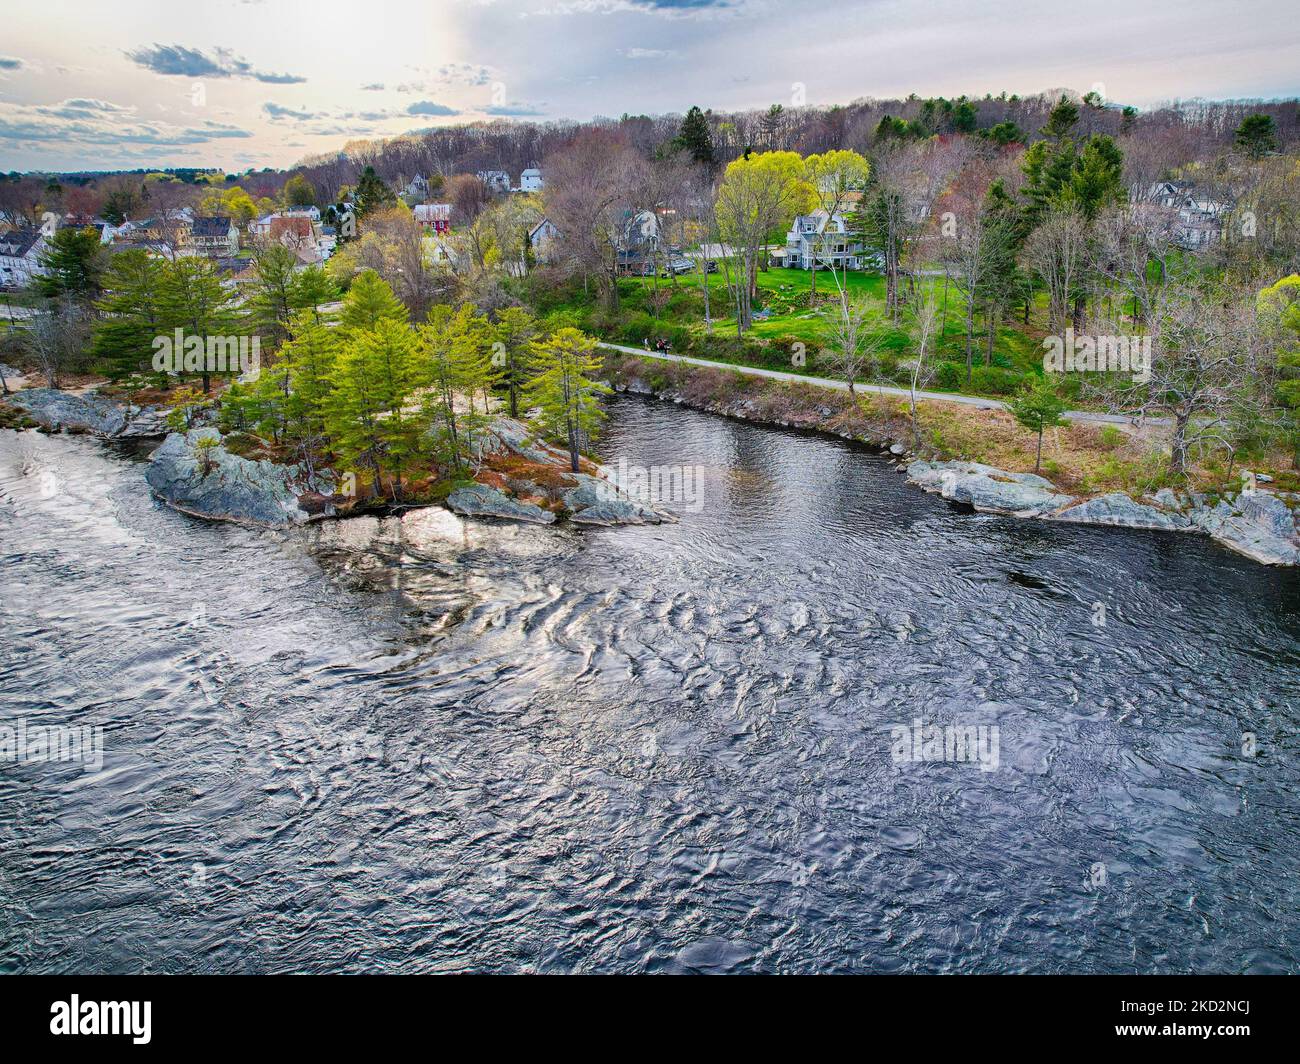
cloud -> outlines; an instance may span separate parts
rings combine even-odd
[[[270,102],[265,102],[262,110],[273,120],[289,118],[308,120],[316,116],[308,112],[297,110]]]
[[[25,65],[23,60],[19,58],[6,55],[0,55],[0,70],[10,71],[20,69]]]
[[[444,84],[455,84],[475,87],[488,84],[493,78],[493,69],[483,65],[457,62],[442,65],[436,72],[437,80]]]
[[[460,112],[444,105],[425,100],[413,103],[407,107],[406,114],[414,116],[457,116]]]
[[[483,108],[483,113],[490,116],[501,117],[532,117],[543,116],[546,112],[542,110],[541,105],[521,104],[511,105],[493,105]]]
[[[737,13],[748,0],[559,0],[553,7],[540,13],[557,15],[625,13],[629,11],[672,18],[709,18],[720,15],[726,16]]]
[[[630,60],[645,60],[664,59],[676,57],[680,54],[674,50],[662,49],[653,49],[636,47],[619,50],[619,54]]]
[[[292,84],[305,82],[306,78],[297,75],[265,72],[254,69],[250,63],[234,54],[230,49],[216,47],[211,56],[201,50],[188,48],[181,45],[155,45],[123,53],[137,65],[161,75],[197,78],[246,78],[269,84]]]
[[[371,83],[360,86],[360,91],[383,91],[385,87],[384,83],[380,82],[374,82],[376,83]]]
[[[31,144],[56,142],[64,146],[73,145],[84,151],[130,145],[147,145],[171,149],[229,139],[249,138],[253,134],[241,128],[208,120],[193,126],[184,127],[164,122],[143,121],[134,116],[134,110],[105,101],[76,98],[52,105],[26,106],[0,103],[0,142]]]

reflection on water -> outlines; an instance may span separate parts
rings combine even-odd
[[[1046,525],[968,514],[908,487],[885,460],[835,441],[750,427],[647,400],[615,399],[606,458],[703,467],[703,506],[674,525],[611,530],[472,524],[439,510],[270,532],[196,522],[150,500],[137,458],[83,439],[0,433],[0,722],[102,724],[104,765],[0,762],[0,971],[702,970],[707,971],[1296,971],[1299,967],[1296,723],[1300,582],[1190,537]],[[998,727],[998,770],[948,763],[893,764],[889,727],[924,722]],[[1244,732],[1258,736],[1258,755],[1242,756]]]

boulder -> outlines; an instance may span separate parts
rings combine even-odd
[[[447,498],[447,505],[455,512],[466,516],[498,518],[544,524],[554,523],[557,515],[535,504],[514,499],[495,488],[483,483],[455,489]]]
[[[644,524],[660,524],[665,517],[652,507],[644,504],[621,490],[611,481],[584,474],[568,474],[578,485],[562,493],[563,504],[569,512],[570,519],[576,523],[607,525]]]
[[[1084,501],[1047,516],[1054,520],[1140,529],[1173,530],[1187,530],[1194,527],[1189,519],[1178,513],[1168,513],[1154,507],[1136,502],[1126,494],[1116,492]]]
[[[145,476],[153,492],[171,507],[196,516],[239,523],[278,526],[302,523],[312,515],[300,504],[299,495],[309,492],[299,466],[247,459],[230,453],[220,446],[221,435],[213,428],[203,428],[171,434],[154,453]],[[199,440],[214,440],[216,445],[199,448]]]
[[[1075,502],[1074,497],[1058,493],[1051,482],[1035,474],[1011,473],[975,462],[938,462],[916,461],[907,466],[908,480],[928,491],[939,493],[946,499],[969,505],[982,512],[1006,513],[1024,516],[1043,516]]]
[[[143,408],[109,399],[92,392],[82,395],[46,388],[31,388],[15,393],[9,401],[22,408],[38,423],[53,431],[64,429],[74,432],[87,432],[110,438],[146,438],[166,435],[168,431],[164,412],[157,408]]]
[[[1264,564],[1275,565],[1300,565],[1300,543],[1294,515],[1284,499],[1272,492],[1242,492],[1232,500],[1220,500],[1211,508],[1202,508],[1192,514],[1193,521],[1213,538],[1233,550]]]

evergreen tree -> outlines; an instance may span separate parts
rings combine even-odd
[[[1061,416],[1067,406],[1058,394],[1054,383],[1044,376],[1035,376],[1024,384],[1019,392],[1007,401],[1008,409],[1022,426],[1037,433],[1037,449],[1035,473],[1040,472],[1043,434],[1046,428],[1057,426],[1063,423]]]
[[[1271,116],[1259,112],[1246,117],[1235,132],[1234,140],[1237,147],[1250,157],[1258,159],[1277,149],[1277,143],[1274,120]]]
[[[493,365],[499,372],[508,392],[509,413],[512,418],[518,418],[518,397],[528,378],[531,347],[539,332],[535,318],[526,309],[519,307],[510,307],[499,312],[496,328],[496,341],[500,355],[499,359],[494,356]]]
[[[373,270],[363,270],[354,280],[344,300],[340,316],[340,326],[348,332],[358,332],[372,329],[380,320],[391,320],[405,323],[408,319],[406,308],[393,293],[391,287]]]
[[[80,229],[65,227],[57,230],[50,238],[38,261],[45,272],[35,278],[35,287],[41,295],[51,298],[67,295],[77,299],[94,298],[99,294],[102,275],[105,268],[105,255],[99,235],[93,228]]]
[[[554,438],[565,440],[569,451],[572,472],[580,472],[580,454],[585,441],[594,437],[604,416],[599,397],[612,391],[609,386],[596,379],[602,365],[595,340],[572,328],[561,328],[547,342],[538,345],[536,363],[538,371],[527,390],[541,408],[543,424]]]
[[[371,495],[377,499],[383,490],[383,471],[387,467],[393,501],[402,498],[402,474],[419,452],[419,440],[422,430],[421,419],[406,412],[416,383],[415,336],[407,324],[389,317],[378,320],[373,327],[344,338],[333,371],[333,392],[328,403],[326,425],[334,451],[344,463],[356,467],[369,467],[372,473]]]
[[[273,351],[293,336],[290,328],[295,309],[295,272],[297,260],[293,252],[283,245],[276,243],[258,252],[254,259],[254,277],[247,290],[247,304],[252,323],[262,338],[262,342]]]
[[[396,195],[377,175],[372,166],[367,166],[359,179],[354,196],[358,206],[358,213],[363,215],[396,204]]]
[[[707,118],[698,106],[691,106],[681,124],[680,130],[674,142],[674,146],[689,153],[694,161],[711,167],[715,165],[716,159],[712,137]]]
[[[103,279],[104,296],[96,305],[101,315],[95,324],[91,342],[91,351],[103,372],[115,381],[149,370],[154,338],[169,333],[171,326],[165,318],[163,304],[164,264],[141,249],[130,249],[115,255]]]
[[[160,302],[163,320],[173,328],[180,328],[187,338],[228,338],[237,334],[237,315],[230,295],[210,260],[197,256],[186,256],[165,265]],[[204,396],[210,394],[213,369],[205,362],[201,370]],[[227,373],[234,375],[237,366]]]

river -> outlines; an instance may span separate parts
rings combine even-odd
[[[148,495],[140,455],[84,438],[0,431],[0,724],[102,726],[103,763],[0,760],[0,972],[700,971],[1021,972],[1300,971],[1300,778],[1296,733],[1300,688],[1300,574],[1261,567],[1199,537],[1045,524],[973,514],[909,487],[886,460],[850,443],[731,422],[650,399],[615,397],[602,456],[639,465],[700,467],[702,493],[674,525],[590,530],[467,523],[439,509],[276,532],[205,523],[164,509]],[[996,727],[996,757],[985,763],[899,760],[893,726]]]

